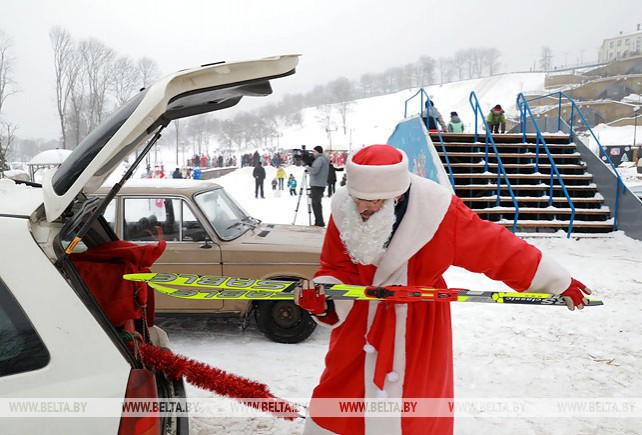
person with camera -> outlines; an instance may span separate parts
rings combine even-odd
[[[322,210],[322,204],[321,202],[327,182],[329,167],[329,161],[323,154],[323,148],[320,146],[315,146],[312,151],[314,160],[305,162],[309,176],[310,194],[312,208],[315,218],[314,226],[324,227],[325,225]]]

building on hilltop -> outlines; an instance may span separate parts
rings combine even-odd
[[[619,59],[642,54],[642,35],[641,24],[638,24],[635,32],[624,34],[622,32],[616,37],[604,39],[603,43],[598,52],[598,63],[605,63]]]

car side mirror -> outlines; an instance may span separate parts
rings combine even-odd
[[[205,243],[204,244],[200,246],[200,248],[205,249],[211,249],[212,245],[211,240],[207,234],[204,230],[200,230],[193,233],[193,240],[196,242],[204,241]]]

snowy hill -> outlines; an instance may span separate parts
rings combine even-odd
[[[302,111],[303,126],[284,129],[280,144],[282,148],[296,148],[303,144],[321,145],[327,148],[351,150],[367,144],[384,143],[392,132],[399,120],[403,119],[405,102],[418,92],[416,88],[391,94],[358,100],[348,104],[348,114],[346,118],[346,128],[344,133],[342,120],[336,107],[331,113],[330,132],[326,132],[325,123],[320,120],[324,115],[323,108],[307,108]],[[540,93],[544,91],[544,73],[514,73],[430,86],[424,88],[446,121],[451,111],[457,111],[469,132],[473,125],[472,110],[469,101],[470,92],[475,91],[482,107],[487,111],[496,104],[501,104],[508,116],[514,114],[516,98],[519,92],[530,93]],[[420,99],[417,97],[408,103],[408,116],[420,113]]]

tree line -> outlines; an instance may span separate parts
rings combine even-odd
[[[206,114],[174,122],[168,133],[160,140],[158,145],[175,148],[178,162],[180,152],[189,155],[193,152],[200,154],[217,150],[224,152],[258,148],[275,149],[279,147],[280,129],[302,124],[302,109],[317,106],[316,121],[329,132],[334,126],[331,120],[337,115],[341,121],[340,127],[346,132],[351,101],[359,99],[383,95],[407,89],[492,75],[499,73],[501,53],[496,48],[472,48],[457,51],[450,57],[433,58],[425,55],[406,65],[390,68],[380,73],[368,72],[353,80],[341,76],[304,93],[286,94],[280,101],[263,106],[250,112],[240,112],[233,116]],[[55,147],[72,149],[107,116],[142,88],[151,84],[159,75],[157,63],[148,58],[135,59],[122,55],[95,38],[75,40],[65,28],[53,27],[49,33],[52,51],[52,65],[55,75],[56,106],[61,134],[56,140],[21,140],[16,138],[16,126],[2,120],[2,103],[20,91],[13,77],[14,58],[10,38],[0,29],[0,164],[3,164],[10,145],[15,142],[20,150],[14,157],[27,158],[42,150]]]

